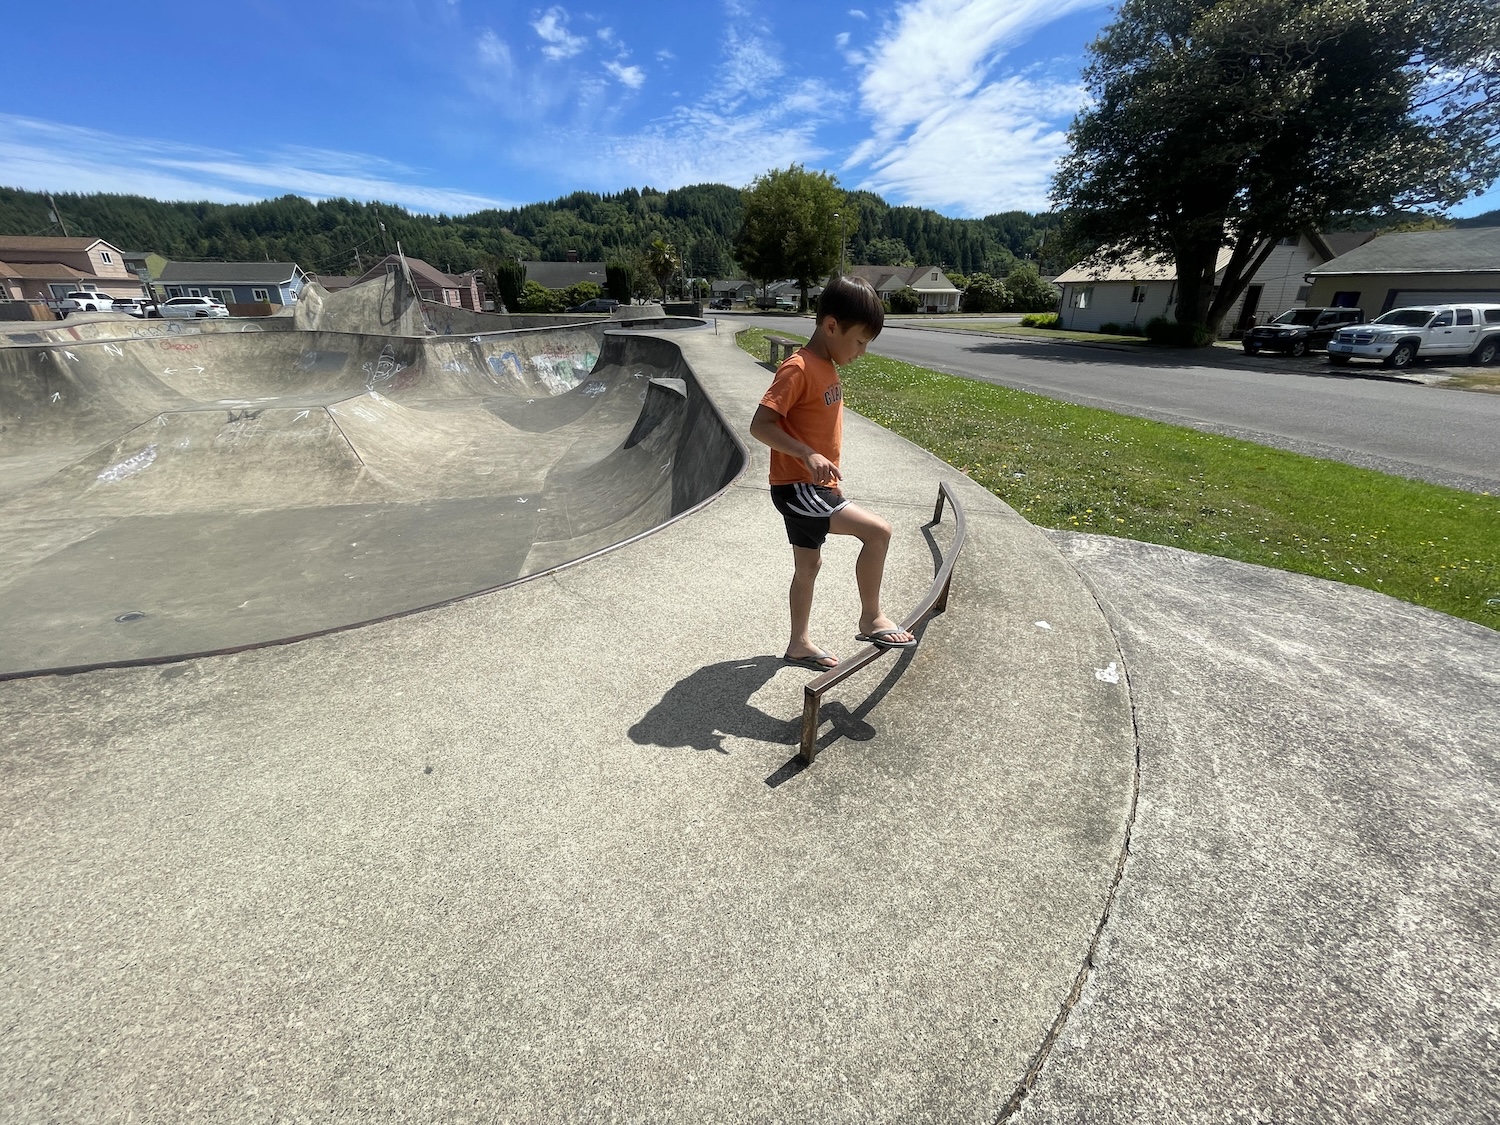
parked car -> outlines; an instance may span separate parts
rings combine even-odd
[[[65,317],[74,312],[99,312],[114,311],[114,301],[109,295],[90,290],[70,291],[56,306],[58,312]]]
[[[221,318],[230,316],[226,306],[216,298],[199,296],[171,297],[160,305],[161,315],[168,318]]]
[[[733,303],[731,299],[727,297],[721,297],[713,300],[710,304],[710,309],[721,310],[727,310],[732,309]]]
[[[1295,357],[1303,356],[1310,350],[1325,347],[1339,328],[1360,324],[1365,319],[1362,310],[1355,308],[1325,308],[1311,307],[1285,311],[1266,324],[1258,325],[1249,330],[1243,338],[1243,351],[1251,356],[1262,350],[1284,352]]]
[[[570,313],[613,313],[619,306],[619,302],[613,299],[605,298],[595,298],[574,306],[569,307],[565,310]]]
[[[137,318],[145,317],[149,305],[143,300],[135,298],[114,298],[113,311],[126,313]]]
[[[1500,351],[1500,304],[1420,306],[1394,309],[1368,323],[1340,329],[1327,346],[1329,364],[1346,365],[1353,358],[1379,359],[1387,366],[1399,369],[1425,358],[1467,359],[1480,364],[1494,363]]]

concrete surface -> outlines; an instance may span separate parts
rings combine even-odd
[[[547,577],[414,616],[286,646],[173,664],[0,682],[0,942],[0,1103],[13,1121],[1260,1121],[1492,1121],[1500,1109],[1494,1078],[1496,896],[1496,634],[1348,587],[1106,539],[1046,536],[952,469],[866,421],[849,418],[845,465],[850,493],[896,524],[886,595],[897,616],[924,591],[949,526],[927,526],[938,479],[954,481],[971,522],[948,613],[928,623],[917,652],[877,663],[825,701],[824,753],[805,771],[793,760],[804,671],[782,664],[789,553],[765,492],[763,449],[719,500],[653,535]],[[768,377],[722,334],[672,333],[693,375],[741,432]],[[814,636],[848,653],[857,610],[850,544],[833,541],[819,584]]]

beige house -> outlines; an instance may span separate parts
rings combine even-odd
[[[1362,308],[1370,317],[1397,307],[1465,301],[1500,303],[1500,227],[1394,233],[1382,235],[1308,271],[1311,288],[1310,304]]]
[[[1136,257],[1118,265],[1079,263],[1057,277],[1054,283],[1062,289],[1059,312],[1062,327],[1096,331],[1105,323],[1142,326],[1155,317],[1173,317],[1177,294],[1175,264],[1169,256],[1153,259]],[[1227,336],[1241,333],[1253,324],[1264,322],[1291,308],[1323,303],[1314,299],[1308,272],[1374,236],[1366,232],[1331,234],[1308,232],[1280,240],[1222,321],[1221,334]],[[1216,260],[1216,284],[1221,278],[1232,252],[1225,247]]]
[[[0,293],[6,301],[57,301],[73,290],[94,290],[113,297],[142,297],[144,292],[142,282],[127,266],[123,251],[102,239],[37,236],[0,236]]]
[[[893,293],[909,286],[917,292],[923,312],[956,312],[959,307],[960,292],[938,266],[890,266],[852,265],[845,268],[845,275],[861,277],[872,285],[883,300],[888,300]]]

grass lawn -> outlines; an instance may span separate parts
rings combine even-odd
[[[1090,331],[1077,331],[1062,329],[1034,328],[1001,322],[977,321],[953,321],[949,322],[925,321],[920,326],[924,328],[935,328],[949,331],[998,333],[1009,335],[1101,343],[1122,344],[1133,346],[1144,346],[1147,342],[1143,336],[1108,334]]]
[[[934,453],[989,489],[1037,526],[1101,533],[1178,547],[1361,586],[1500,629],[1500,497],[1432,485],[1186,428],[1054,401],[1037,395],[947,375],[890,359],[867,355],[842,371],[845,404]],[[766,361],[765,333],[750,328],[737,336],[742,349]]]

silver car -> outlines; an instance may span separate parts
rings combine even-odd
[[[160,304],[161,316],[168,318],[224,318],[230,315],[225,305],[216,298],[199,296],[181,296],[171,298]]]

